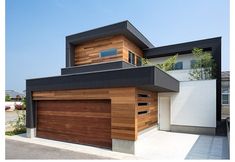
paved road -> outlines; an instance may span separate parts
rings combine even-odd
[[[187,159],[225,159],[229,159],[229,149],[227,137],[223,136],[211,136],[201,135],[197,140],[188,154],[186,158]]]
[[[6,146],[5,144],[6,149],[6,153],[5,158],[8,159],[111,159],[109,158],[99,156],[82,153],[66,150],[50,147],[34,144],[27,143],[23,142],[16,141],[14,140],[6,139]]]

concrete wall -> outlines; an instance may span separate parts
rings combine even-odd
[[[189,74],[190,70],[188,69],[186,70],[179,70],[167,71],[168,74],[175,78],[179,81],[190,81],[190,75]]]
[[[180,82],[180,92],[176,94],[176,93],[171,96],[171,125],[193,126],[202,127],[216,127],[216,80],[204,80],[200,81],[196,81]]]

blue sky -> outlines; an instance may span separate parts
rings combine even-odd
[[[30,78],[45,77],[49,76],[60,75],[60,69],[65,67],[65,36],[91,29],[125,20],[128,20],[156,46],[161,46],[183,42],[215,37],[222,36],[222,70],[229,70],[229,0],[132,0],[39,0],[6,0],[6,89],[12,89],[22,92],[25,88],[25,80]]]

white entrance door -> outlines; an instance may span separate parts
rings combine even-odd
[[[170,130],[170,97],[165,97],[165,96],[163,97],[159,97],[159,106],[160,112],[159,110],[159,115],[160,121],[159,119],[160,130]]]

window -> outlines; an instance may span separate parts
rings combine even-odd
[[[137,64],[135,65],[139,66],[142,66],[142,58],[138,56],[137,57]]]
[[[135,54],[129,51],[129,53],[128,62],[134,65],[135,65]]]
[[[191,70],[193,68],[196,62],[196,60],[191,60]]]
[[[116,55],[117,53],[117,49],[115,48],[110,48],[112,49],[105,50],[100,52],[100,57],[104,57]]]
[[[177,62],[174,67],[175,70],[178,70],[183,69],[183,62]]]
[[[223,93],[222,96],[222,105],[228,105],[229,103],[229,94],[227,93]]]

